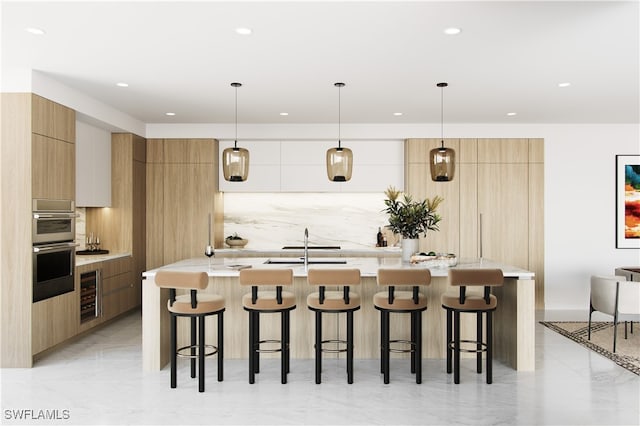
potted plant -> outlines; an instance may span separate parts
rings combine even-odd
[[[388,226],[393,232],[402,236],[402,248],[403,252],[402,257],[403,261],[409,261],[411,255],[418,251],[418,244],[420,235],[426,236],[427,231],[438,231],[441,218],[436,211],[438,207],[444,199],[440,196],[436,196],[431,199],[427,198],[423,200],[419,201],[414,200],[412,196],[408,194],[403,194],[394,187],[391,186],[384,192],[387,197],[384,202],[386,207],[383,211],[389,214],[389,222]]]

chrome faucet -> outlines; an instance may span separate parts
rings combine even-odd
[[[309,263],[308,254],[308,230],[309,229],[305,228],[304,235],[304,263],[305,267],[308,267],[308,261]]]

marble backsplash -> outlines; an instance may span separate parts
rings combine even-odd
[[[371,193],[224,193],[224,229],[225,237],[234,233],[249,240],[247,248],[262,249],[273,249],[288,245],[303,245],[304,229],[309,228],[309,245],[339,245],[344,248],[365,248],[375,247],[378,228],[387,224],[387,215],[381,211],[385,208],[383,194]],[[390,246],[395,242],[391,234],[387,236]]]

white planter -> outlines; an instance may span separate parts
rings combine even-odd
[[[402,238],[402,262],[410,262],[411,256],[419,251],[419,239],[408,239]]]

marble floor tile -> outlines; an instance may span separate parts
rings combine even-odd
[[[442,359],[426,359],[423,363],[423,384],[417,385],[406,360],[394,359],[391,364],[391,384],[385,385],[379,373],[379,360],[355,360],[355,384],[347,385],[344,359],[327,359],[323,365],[322,385],[314,384],[313,360],[293,360],[287,385],[280,384],[279,360],[263,359],[255,385],[248,385],[247,360],[225,360],[224,382],[217,382],[215,362],[207,361],[206,392],[198,394],[196,380],[189,378],[188,361],[181,360],[178,373],[178,388],[170,389],[168,367],[159,372],[143,372],[141,365],[141,312],[134,312],[43,357],[30,369],[1,369],[0,373],[2,424],[68,425],[79,424],[146,424],[169,425],[214,424],[289,425],[306,424],[329,425],[448,425],[636,425],[640,423],[640,378],[598,355],[540,325],[536,325],[536,372],[517,372],[498,362],[494,363],[494,383],[486,386],[483,375],[476,375],[474,360],[462,360],[461,384],[454,385]]]

